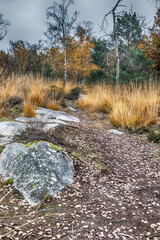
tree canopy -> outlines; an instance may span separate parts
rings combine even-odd
[[[160,72],[160,7],[157,11],[156,15],[154,19],[154,23],[152,28],[150,28],[149,32],[149,36],[145,35],[144,34],[143,40],[140,45],[140,49],[144,51],[147,58],[152,59],[154,63],[151,66],[151,68],[156,70],[156,71]]]

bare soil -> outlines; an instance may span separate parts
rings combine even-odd
[[[111,127],[101,114],[98,120],[96,115],[89,119],[79,110],[78,115],[81,119],[81,123],[73,124],[70,126],[60,126],[45,137],[40,134],[36,136],[38,139],[49,140],[63,147],[74,161],[75,171],[75,180],[74,184],[68,187],[55,196],[45,199],[42,204],[34,207],[30,206],[23,198],[19,192],[4,182],[2,176],[0,179],[0,231],[1,239],[11,239],[15,240],[54,239],[68,240],[72,239],[81,240],[107,240],[116,239],[123,240],[128,239],[139,240],[144,239],[160,240],[160,177],[159,173],[160,155],[160,149],[158,144],[149,143],[145,136],[140,137],[129,133],[123,130],[123,135],[118,135],[107,132]],[[21,140],[30,141],[35,138],[32,130],[32,138],[27,135]]]

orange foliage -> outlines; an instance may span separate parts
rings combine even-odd
[[[58,74],[63,74],[64,70],[64,53],[59,51],[58,47],[54,48],[53,46],[49,51],[48,53],[49,55],[49,59],[52,65],[54,72]]]
[[[88,37],[84,40],[75,41],[71,44],[74,46],[76,46],[77,47],[73,47],[72,51],[70,51],[69,56],[68,66],[68,71],[71,75],[76,77],[79,79],[86,78],[92,70],[97,70],[99,69],[98,66],[92,63],[91,52],[94,47],[94,45],[91,41],[89,37]]]
[[[157,12],[155,17],[153,26],[150,30],[150,34],[149,37],[145,35],[143,40],[140,45],[140,49],[144,51],[146,55],[146,57],[154,61],[154,64],[151,65],[151,68],[157,70],[155,71],[160,71],[160,7]]]
[[[89,75],[90,71],[99,69],[98,66],[92,63],[91,52],[94,47],[94,45],[91,41],[90,37],[79,36],[79,40],[74,40],[68,39],[66,52],[67,56],[67,69],[68,75],[69,77],[76,78],[80,79],[85,78]],[[64,71],[64,60],[65,56],[64,51],[63,51],[57,47],[55,48],[51,48],[49,51],[49,58],[52,64],[54,72],[63,75]]]
[[[13,43],[15,42],[10,43],[12,44],[12,50],[13,62],[14,60],[17,64],[19,68],[19,72],[21,72],[25,71],[25,69],[27,65],[28,61],[29,53],[25,47],[24,42],[22,41],[16,41],[18,42]]]

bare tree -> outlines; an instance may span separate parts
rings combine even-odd
[[[4,39],[4,38],[7,34],[7,28],[10,24],[8,21],[3,19],[3,15],[4,14],[0,13],[0,41]]]
[[[62,0],[62,1],[59,5],[58,3],[54,1],[52,5],[52,6],[47,9],[47,17],[48,19],[52,18],[52,22],[47,22],[48,28],[46,33],[45,33],[48,38],[51,42],[52,44],[56,44],[61,46],[63,51],[64,51],[64,85],[65,87],[67,76],[67,54],[68,40],[71,36],[73,37],[75,33],[76,28],[75,23],[77,19],[78,13],[76,10],[73,14],[71,18],[68,12],[70,5],[74,3],[74,1],[72,0]]]
[[[115,46],[116,62],[116,88],[118,93],[119,89],[119,64],[120,60],[119,59],[118,42],[117,32],[116,21],[117,16],[116,11],[116,10],[119,6],[123,6],[119,3],[123,1],[121,0],[117,0],[117,2],[115,6],[113,7],[111,11],[110,11],[106,14],[105,15],[103,19],[102,25],[102,29],[103,29],[105,33],[106,31],[105,26],[108,25],[107,19],[108,15],[112,14],[113,20],[113,30],[114,38]]]

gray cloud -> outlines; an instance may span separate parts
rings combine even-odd
[[[34,43],[41,39],[45,39],[44,34],[43,34],[46,30],[46,24],[45,26],[46,18],[46,9],[52,4],[53,0],[0,0],[0,5],[1,7],[0,12],[4,13],[4,18],[8,20],[11,24],[8,29],[8,33],[5,39],[0,42],[0,49],[8,49],[9,40],[15,41],[20,39],[25,40],[31,43]],[[117,0],[76,0],[70,11],[77,10],[81,13],[79,19],[81,21],[85,20],[86,21],[91,20],[94,24],[94,31],[95,35],[100,36],[100,30],[99,26],[101,25],[104,14],[108,12],[115,4]],[[133,10],[146,17],[147,21],[150,25],[153,23],[153,18],[155,14],[156,10],[154,4],[152,4],[152,0],[132,0]],[[131,0],[123,0],[123,4],[128,7],[125,9],[129,9],[131,4]],[[112,21],[109,17],[109,29],[113,28],[112,27]],[[60,0],[56,2],[61,2]]]

